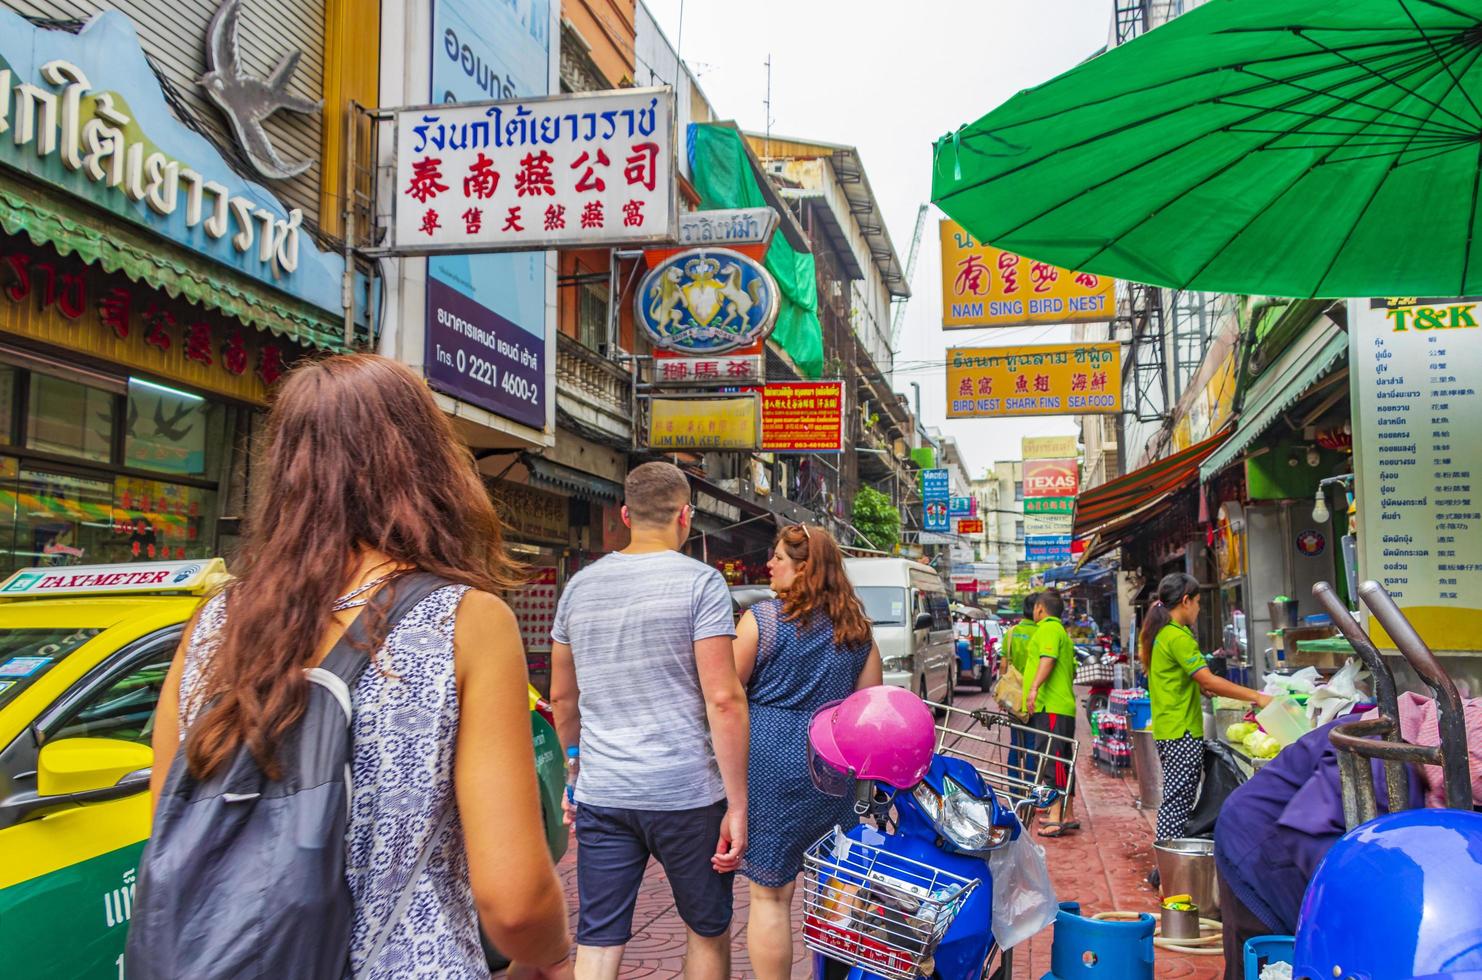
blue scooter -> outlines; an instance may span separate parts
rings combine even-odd
[[[1059,794],[1052,788],[1035,786],[1030,797],[1012,808],[1003,804],[970,762],[937,753],[924,779],[908,793],[865,781],[856,784],[855,812],[873,820],[825,836],[805,856],[804,939],[813,953],[814,976],[820,980],[912,980],[918,975],[953,980],[1011,977],[1011,951],[999,951],[992,932],[992,879],[987,856],[1019,837],[1024,828],[1015,811],[1021,807],[1047,808]]]

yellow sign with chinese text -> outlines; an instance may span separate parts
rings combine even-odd
[[[737,397],[697,399],[655,398],[651,402],[648,448],[691,450],[726,450],[755,449],[759,446],[759,400],[754,394]]]
[[[1067,270],[982,244],[951,219],[943,219],[940,224],[942,276],[943,327],[947,329],[1020,325],[1030,323],[1109,322],[1115,315],[1115,280],[1104,276]]]
[[[1121,352],[1118,343],[1085,343],[1020,347],[958,348],[947,350],[947,418],[1116,413],[1121,411]]]

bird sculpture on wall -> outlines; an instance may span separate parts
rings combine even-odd
[[[301,50],[293,49],[286,53],[266,80],[247,74],[241,62],[239,40],[242,0],[224,0],[208,26],[206,49],[207,71],[198,82],[225,114],[246,157],[259,174],[270,179],[288,179],[303,173],[313,164],[312,160],[288,161],[280,156],[263,126],[264,121],[281,109],[309,115],[322,109],[322,101],[310,101],[289,93],[288,86],[302,56]]]

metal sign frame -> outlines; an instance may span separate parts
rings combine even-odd
[[[474,254],[592,248],[622,248],[671,244],[677,242],[679,221],[678,198],[679,171],[676,156],[672,164],[669,200],[670,222],[664,229],[653,233],[589,243],[571,239],[526,239],[511,245],[480,245],[452,244],[420,246],[399,244],[357,249],[360,254],[374,258],[384,257]],[[549,95],[519,99],[448,103],[414,104],[378,109],[376,115],[391,128],[391,206],[382,225],[389,239],[395,232],[398,196],[395,191],[395,183],[400,164],[397,120],[402,113],[460,108],[491,108],[497,106],[528,105],[557,101],[578,101],[619,94],[626,96],[656,95],[669,101],[669,134],[671,150],[678,152],[678,100],[672,85]]]

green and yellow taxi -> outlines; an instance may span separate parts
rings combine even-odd
[[[148,783],[153,754],[150,745],[153,717],[166,674],[186,624],[196,607],[227,578],[221,559],[25,569],[0,582],[0,963],[8,980],[69,977],[114,980],[123,977],[123,950],[132,909],[137,861],[150,830]],[[564,787],[563,760],[548,709],[531,690],[531,722],[549,847],[557,859],[568,846],[559,803]]]

